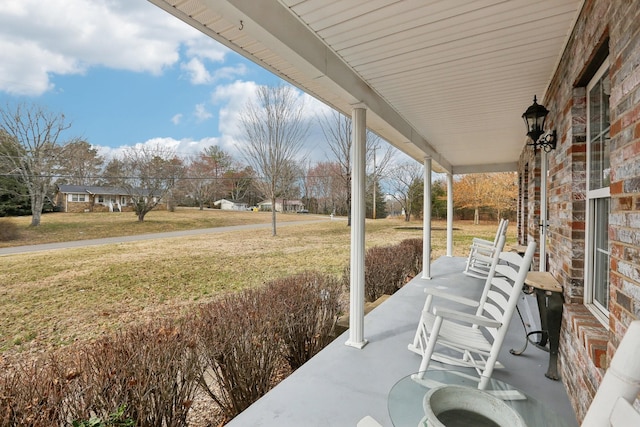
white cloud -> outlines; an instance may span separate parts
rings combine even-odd
[[[208,137],[197,140],[187,138],[179,140],[169,137],[161,138],[159,137],[150,139],[144,142],[133,145],[125,145],[117,147],[112,147],[98,146],[96,147],[100,155],[103,155],[108,161],[112,158],[122,156],[122,154],[131,149],[141,149],[141,148],[166,150],[173,153],[177,156],[184,159],[198,154],[209,146],[221,144],[221,138]]]
[[[194,114],[196,118],[197,122],[202,122],[207,120],[214,116],[213,115],[213,114],[206,110],[206,108],[204,104],[198,104],[195,106],[195,110]]]
[[[204,63],[200,58],[195,57],[186,62],[181,63],[180,67],[188,76],[191,83],[195,85],[212,84],[222,80],[230,80],[243,75],[246,73],[246,66],[243,64],[237,64],[234,66],[229,66],[216,68],[213,73],[208,71]]]
[[[181,69],[186,72],[189,77],[190,82],[193,84],[208,84],[211,80],[211,76],[200,59],[196,58],[192,58],[192,59],[185,63],[181,63]]]
[[[188,57],[196,57],[215,62],[223,62],[227,54],[232,51],[226,47],[208,37],[199,37],[191,39],[185,41],[186,53]]]
[[[171,122],[175,125],[181,124],[180,123],[182,119],[183,115],[184,114],[178,113],[171,118]]]
[[[186,43],[188,55],[204,57],[211,60],[222,61],[229,50],[221,46],[191,27],[146,1],[112,0],[4,0],[0,17],[0,50],[5,58],[12,59],[0,62],[0,91],[21,95],[39,95],[53,88],[49,79],[51,74],[82,74],[90,67],[101,66],[116,69],[157,74],[178,62],[180,43]]]
[[[240,114],[250,100],[255,99],[258,84],[252,81],[235,81],[234,83],[218,86],[212,94],[212,102],[218,105],[222,104],[219,110],[219,131],[221,134],[237,140],[241,138],[240,118]]]

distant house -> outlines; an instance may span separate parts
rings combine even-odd
[[[225,199],[221,199],[214,202],[214,206],[218,207],[222,210],[229,210],[244,211],[248,210],[248,204],[244,202],[237,201]]]
[[[304,209],[304,204],[299,200],[294,199],[290,200],[286,199],[276,199],[276,212],[296,212],[300,211]],[[258,206],[261,211],[272,211],[272,204],[270,200],[266,200],[259,203],[258,202]]]
[[[133,211],[132,201],[127,189],[115,187],[91,186],[67,185],[58,185],[55,200],[56,206],[63,212],[118,212]],[[159,203],[155,209],[161,209],[166,208]]]

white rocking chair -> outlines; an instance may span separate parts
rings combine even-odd
[[[469,313],[436,307],[432,311],[424,310],[420,320],[418,346],[422,358],[418,372],[413,378],[421,380],[429,366],[431,359],[450,365],[469,367],[474,367],[480,376],[478,389],[485,389],[496,365],[497,358],[519,298],[536,249],[536,242],[530,242],[523,257],[513,252],[500,252],[497,258],[492,263],[483,294],[475,315]],[[436,344],[443,346],[445,351],[436,351]],[[485,336],[484,331],[488,332],[490,339]]]
[[[452,293],[434,288],[425,288],[424,291],[427,295],[423,309],[421,319],[418,325],[414,338],[413,343],[408,345],[408,349],[422,356],[426,347],[426,343],[424,339],[428,334],[423,333],[422,329],[424,326],[423,314],[432,312],[433,297],[440,298],[465,306],[477,308],[485,303],[491,284],[488,276],[484,285],[483,292],[480,298],[476,300],[452,294]],[[498,239],[490,264],[491,278],[495,272],[493,270],[499,261],[499,256],[505,246],[506,236],[502,233]]]
[[[501,219],[494,240],[491,241],[479,238],[473,238],[466,264],[464,270],[464,274],[474,277],[483,279],[488,276],[493,256],[496,250],[502,251],[502,248],[497,249],[497,246],[500,236],[506,236],[507,229],[509,221],[505,219]]]

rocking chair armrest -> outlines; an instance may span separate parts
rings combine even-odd
[[[434,311],[436,316],[442,317],[443,319],[460,321],[472,324],[486,327],[495,328],[499,327],[503,324],[501,322],[485,317],[457,311],[444,308],[436,307]]]
[[[472,245],[491,246],[495,246],[495,242],[480,238],[474,237],[472,240]]]
[[[452,294],[448,292],[442,290],[431,288],[425,288],[424,291],[426,294],[431,295],[435,297],[441,298],[458,303],[472,307],[478,307],[479,303],[478,301],[468,298]]]

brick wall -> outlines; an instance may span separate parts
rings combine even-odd
[[[67,212],[76,213],[78,213],[87,212],[91,210],[91,203],[87,201],[88,202],[67,202]]]
[[[610,52],[612,85],[611,96],[611,189],[611,212],[610,221],[611,259],[610,326],[613,344],[610,348],[610,354],[618,344],[630,321],[640,317],[640,2],[618,0],[611,12],[610,30],[611,34]]]
[[[580,422],[602,378],[607,362],[612,356],[630,321],[640,317],[640,1],[622,0],[586,0],[582,11],[542,103],[551,111],[547,120],[558,133],[558,147],[548,155],[548,207],[549,219],[548,238],[549,270],[564,287],[565,310],[561,338],[561,373],[577,416]],[[611,256],[609,324],[604,327],[583,304],[584,290],[586,213],[586,86],[607,51],[610,64],[611,88],[610,104],[611,124],[611,209],[609,232]],[[528,233],[538,238],[540,169],[541,154],[526,146],[520,158],[519,169],[521,174],[527,173],[529,214],[526,218]]]

